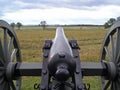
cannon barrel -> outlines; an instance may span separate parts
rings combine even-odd
[[[67,39],[64,33],[64,31],[62,27],[60,27],[56,29],[56,34],[54,39],[53,40],[49,55],[48,65],[48,69],[51,75],[55,77],[56,79],[60,81],[64,81],[68,79],[70,75],[71,76],[73,74],[74,74],[75,67],[76,65],[74,60],[73,59],[73,55],[71,47],[68,40]]]
[[[65,35],[64,32],[63,28],[62,27],[58,27],[56,30],[56,34],[54,40],[53,38],[53,43],[50,51],[50,55],[49,56],[51,57],[55,55],[57,53],[67,53],[72,56],[73,56],[72,50],[69,44],[68,40]]]

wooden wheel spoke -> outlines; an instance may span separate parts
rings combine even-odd
[[[4,29],[4,50],[5,60],[9,59],[8,58],[8,44],[7,33],[7,29]]]
[[[103,90],[107,90],[111,83],[111,80],[109,80],[105,85],[103,89]]]
[[[8,49],[9,53],[8,51],[9,55],[9,59],[11,57],[12,49],[13,42],[14,38],[12,36],[8,45]]]
[[[116,47],[116,59],[118,55],[120,50],[119,51],[120,47],[120,31],[117,27],[117,34]]]
[[[106,45],[104,48],[108,56],[109,61],[112,61],[111,55]]]
[[[116,61],[115,62],[119,64],[120,60],[119,62],[120,56],[120,50],[116,58]]]
[[[11,60],[10,61],[12,62],[14,58],[15,57],[18,50],[19,49],[14,49],[11,55]]]
[[[3,65],[4,63],[4,57],[2,44],[0,39],[0,57],[1,58],[0,61],[1,59],[0,63],[1,61]]]
[[[115,60],[115,49],[113,36],[110,35],[110,39],[112,51],[112,60]]]
[[[10,81],[10,83],[12,90],[16,90],[16,88],[13,81]]]

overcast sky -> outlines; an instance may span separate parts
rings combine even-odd
[[[18,21],[25,25],[30,24],[38,24],[43,20],[47,21],[47,24],[103,24],[110,18],[115,18],[119,16],[120,16],[120,0],[0,0],[0,19],[6,20],[6,21],[10,23],[13,22],[18,22]]]

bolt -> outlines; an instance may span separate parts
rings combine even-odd
[[[45,47],[50,47],[50,46],[49,42],[48,45],[47,43]]]
[[[48,71],[44,70],[42,72],[44,75],[48,73],[46,72]]]
[[[78,58],[78,55],[75,55],[74,58]]]
[[[65,58],[65,54],[63,53],[59,53],[59,57],[61,58]]]
[[[44,57],[47,58],[48,56],[47,52],[46,54],[45,52]]]
[[[46,89],[45,86],[42,85],[40,88],[40,90],[45,90]]]
[[[79,86],[77,86],[78,90],[82,90],[83,89]]]
[[[54,84],[53,89],[56,89],[56,86]]]
[[[81,72],[77,71],[76,70],[76,74],[79,74]]]
[[[77,73],[75,74],[79,74],[80,72],[81,71],[77,68],[75,72]]]

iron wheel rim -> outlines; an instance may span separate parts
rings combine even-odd
[[[1,48],[0,53],[0,73],[4,73],[0,75],[0,88],[3,88],[5,90],[20,90],[21,86],[21,79],[20,77],[15,80],[8,80],[6,76],[6,69],[8,64],[12,62],[21,62],[21,54],[20,50],[19,45],[16,34],[15,33],[11,26],[6,22],[2,20],[0,20],[0,27],[3,31],[3,40],[0,40],[0,50]]]
[[[120,67],[120,59],[119,61],[120,55],[120,21],[119,21],[115,23],[110,29],[106,35],[106,37],[105,37],[102,49],[101,56],[101,62],[105,63],[104,62],[104,61],[109,63],[111,62],[114,63],[114,64],[116,68],[116,73],[117,71],[115,78],[113,79],[106,80],[104,76],[101,76],[101,78],[102,90],[107,90],[109,88],[112,90],[119,90],[120,86],[118,86],[120,83],[120,75],[119,71]],[[108,57],[108,62],[106,59],[106,57]],[[111,50],[108,48],[111,47]]]

